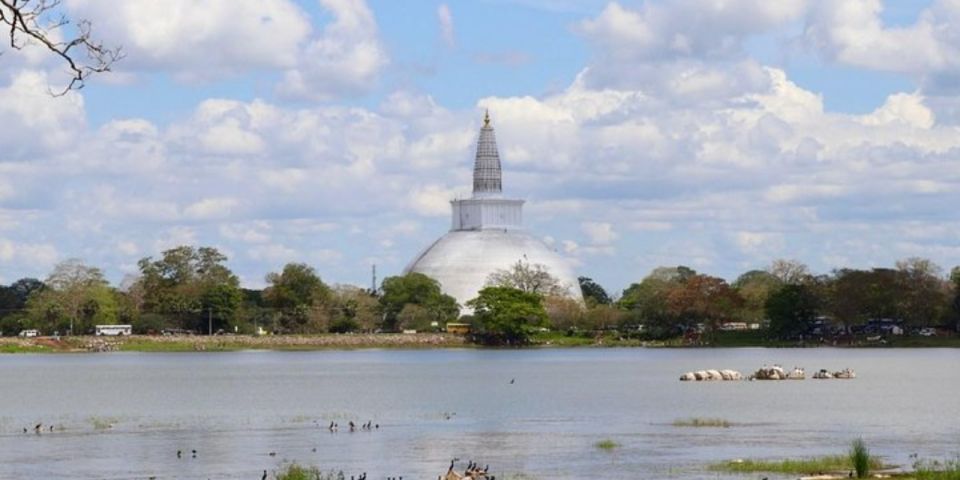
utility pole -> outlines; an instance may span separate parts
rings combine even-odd
[[[377,286],[376,268],[376,264],[372,264],[372,276],[371,293],[372,295],[376,295],[378,289]]]
[[[208,335],[212,335],[212,308],[208,307]]]

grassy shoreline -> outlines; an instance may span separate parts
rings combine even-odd
[[[112,351],[157,352],[224,351],[258,350],[294,351],[315,350],[467,348],[476,348],[464,336],[442,333],[428,333],[406,334],[382,333],[378,334],[337,334],[252,336],[248,335],[198,336],[155,336],[137,335],[122,337],[105,337],[83,336],[54,338],[46,337],[28,338],[0,337],[0,353],[67,353]],[[622,347],[665,348],[735,348],[740,347],[803,348],[827,346],[846,348],[960,348],[960,337],[895,337],[883,344],[864,342],[846,344],[785,342],[765,339],[760,332],[720,332],[706,342],[690,345],[678,338],[659,341],[647,341],[634,338],[625,338],[613,331],[597,335],[568,335],[562,332],[540,332],[533,336],[531,348],[567,348],[571,347],[592,348]]]

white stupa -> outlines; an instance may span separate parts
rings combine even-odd
[[[444,293],[452,295],[466,312],[465,303],[476,297],[478,292],[487,285],[488,277],[497,270],[510,268],[519,261],[533,265],[542,264],[552,276],[559,280],[570,298],[582,301],[582,296],[577,279],[564,259],[524,229],[522,225],[522,208],[525,200],[504,198],[502,194],[502,172],[494,131],[488,113],[479,134],[473,176],[473,194],[471,198],[452,200],[452,219],[450,231],[431,244],[405,268],[404,273],[416,272],[424,274],[438,281]]]

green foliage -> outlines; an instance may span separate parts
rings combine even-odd
[[[322,472],[318,467],[305,467],[293,463],[286,466],[274,475],[277,480],[345,480],[346,476],[342,471],[338,472]]]
[[[818,313],[818,302],[810,287],[803,284],[785,284],[768,298],[765,306],[766,314],[770,321],[770,334],[780,339],[792,339],[807,331],[815,320]]]
[[[94,324],[109,324],[117,322],[118,306],[113,291],[109,286],[98,268],[88,266],[78,259],[71,259],[57,264],[46,282],[47,288],[33,288],[26,301],[27,323],[32,327],[48,333],[54,332],[83,334],[92,332]]]
[[[871,456],[870,452],[862,438],[858,438],[852,442],[851,448],[849,454],[849,459],[858,478],[866,478],[869,474],[871,467]]]
[[[479,292],[478,297],[469,301],[467,305],[474,309],[474,321],[479,328],[474,333],[475,339],[482,343],[492,345],[521,345],[528,344],[532,332],[546,322],[547,315],[539,295],[508,287],[486,287]]]
[[[607,451],[611,451],[615,449],[620,447],[621,445],[615,441],[611,439],[605,439],[595,443],[594,446],[599,449]]]
[[[457,318],[459,314],[459,307],[453,297],[442,293],[439,282],[421,273],[410,273],[403,276],[386,277],[382,284],[382,295],[380,299],[380,305],[384,318],[383,329],[394,331],[398,329],[400,314],[406,305],[411,304],[424,308],[434,320],[442,324]]]
[[[271,285],[263,291],[263,298],[269,306],[278,309],[289,309],[303,305],[315,306],[323,304],[328,301],[331,294],[330,288],[323,282],[312,267],[301,263],[287,263],[281,273],[271,273],[266,276],[266,281]]]
[[[913,466],[914,471],[913,476],[916,480],[960,480],[960,459],[954,459],[945,461],[933,460],[927,460],[917,461]]]
[[[850,456],[842,455],[833,455],[815,458],[790,459],[778,460],[736,460],[709,465],[709,470],[722,472],[739,473],[768,472],[789,475],[810,475],[828,472],[846,473],[852,468]],[[881,469],[885,467],[879,459],[870,458],[870,469]]]
[[[732,286],[743,300],[740,316],[743,321],[752,322],[761,322],[766,318],[765,309],[766,302],[770,295],[782,285],[781,281],[769,272],[761,270],[751,270],[739,276]]]
[[[582,276],[578,278],[579,285],[585,301],[589,304],[591,303],[595,305],[606,305],[611,304],[612,300],[602,286],[597,283],[590,278]]]
[[[169,318],[169,326],[189,329],[203,332],[207,331],[208,315],[214,316],[215,329],[225,328],[235,321],[244,296],[239,289],[239,280],[224,264],[228,259],[213,247],[180,246],[163,252],[160,259],[154,260],[149,256],[138,261],[141,277],[131,290],[141,292],[140,306],[144,312],[164,314]]]

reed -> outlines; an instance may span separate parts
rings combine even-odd
[[[852,442],[851,448],[849,453],[849,457],[857,478],[866,478],[869,474],[871,467],[871,456],[870,452],[862,438],[858,438]]]

